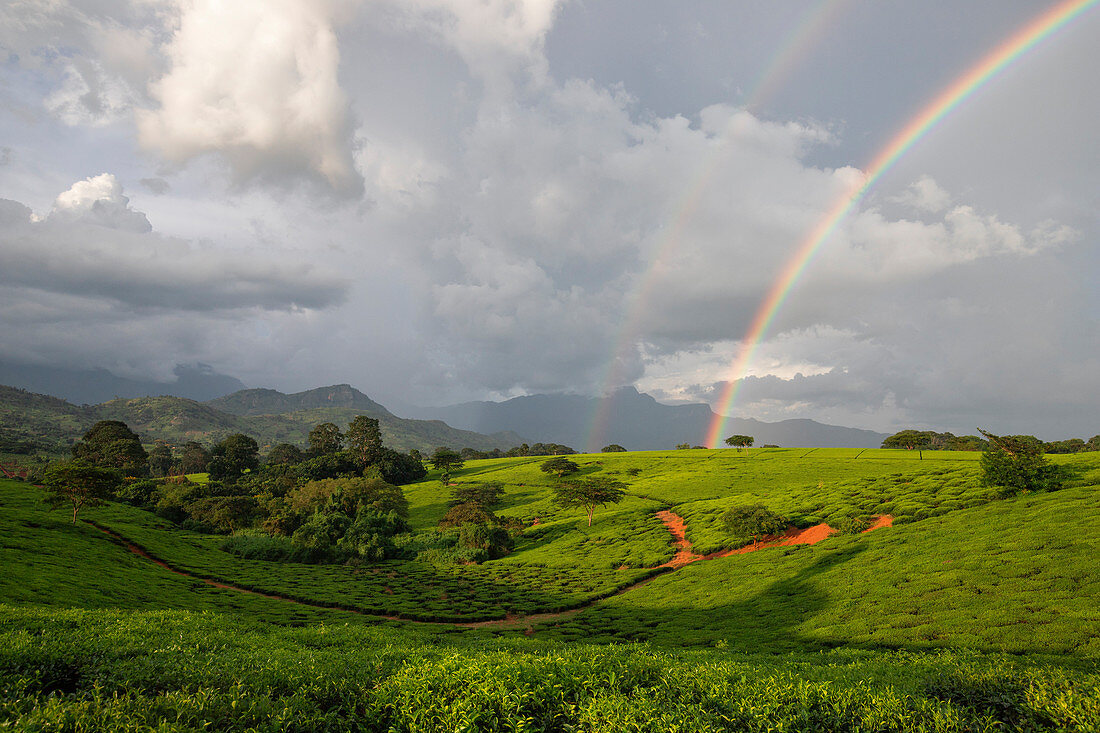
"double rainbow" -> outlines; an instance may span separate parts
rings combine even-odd
[[[912,146],[962,102],[1022,55],[1097,4],[1100,0],[1066,0],[1033,20],[1006,40],[942,92],[902,129],[870,163],[861,182],[846,193],[812,230],[786,265],[762,302],[741,342],[741,346],[717,405],[716,414],[707,432],[704,443],[709,447],[717,447],[746,370],[772,321],[809,263],[848,213],[860,202],[867,192]]]

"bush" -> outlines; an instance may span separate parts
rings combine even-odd
[[[789,524],[788,519],[769,510],[762,505],[748,505],[730,508],[723,516],[722,520],[728,531],[736,537],[746,539],[751,538],[755,544],[765,537],[783,532]]]
[[[1023,491],[1049,491],[1061,489],[1065,474],[1060,467],[1050,464],[1043,454],[1041,444],[1031,436],[997,436],[980,430],[990,442],[979,460],[982,472],[980,481],[983,486],[999,488],[1001,497],[1008,497]]]

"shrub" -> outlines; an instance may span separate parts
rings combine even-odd
[[[788,522],[786,518],[769,510],[765,506],[757,504],[734,507],[728,510],[722,517],[723,524],[732,535],[739,538],[751,538],[755,544],[768,535],[778,534],[786,529]]]

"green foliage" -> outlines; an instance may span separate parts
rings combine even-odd
[[[103,506],[107,499],[111,498],[115,489],[120,483],[120,479],[115,470],[76,461],[52,465],[46,471],[44,477],[45,501],[55,509],[67,504],[72,507],[72,523],[76,524],[78,510]]]
[[[355,517],[361,511],[365,509],[382,514],[393,512],[402,517],[408,517],[409,503],[399,487],[389,484],[379,477],[356,477],[349,478],[312,481],[294,489],[286,497],[290,509],[301,514],[310,514],[330,507],[350,517]]]
[[[980,461],[982,471],[981,482],[983,486],[999,487],[1003,496],[1010,496],[1023,491],[1048,491],[1061,489],[1065,477],[1063,471],[1049,462],[1042,453],[1041,443],[1031,436],[997,436],[982,430],[982,434],[988,439],[989,445],[982,454]]]
[[[300,463],[304,458],[304,454],[297,446],[287,443],[281,443],[272,447],[266,456],[265,463],[268,465],[284,465]]]
[[[1005,656],[838,651],[783,656],[730,654],[716,649],[677,653],[640,645],[541,644],[536,641],[483,641],[475,643],[388,626],[377,628],[356,623],[280,628],[227,615],[164,611],[130,612],[7,607],[0,633],[0,679],[9,693],[0,698],[0,718],[17,730],[339,730],[443,732],[462,731],[680,731],[684,733],[779,730],[794,733],[869,730],[990,733],[1001,730],[1094,730],[1100,723],[1100,675],[1091,669]]]
[[[882,444],[882,448],[888,449],[969,451],[982,450],[987,446],[987,441],[977,436],[956,436],[949,432],[939,433],[932,431],[920,431],[912,429],[906,429],[886,438]]]
[[[351,421],[345,434],[350,450],[361,467],[365,467],[378,462],[382,458],[383,442],[379,421],[370,417],[359,415]]]
[[[324,422],[314,426],[308,433],[309,454],[314,457],[334,454],[341,451],[345,437],[336,424],[329,422]]]
[[[442,528],[457,527],[469,523],[496,523],[498,519],[495,514],[479,502],[466,502],[457,504],[451,507],[440,521],[438,525]]]
[[[210,460],[210,453],[199,443],[195,441],[189,441],[184,444],[181,452],[180,461],[180,469],[183,474],[206,473]]]
[[[435,469],[447,473],[460,468],[464,465],[464,461],[460,455],[449,448],[443,447],[438,447],[428,460]]]
[[[738,434],[727,437],[724,441],[726,445],[740,449],[744,447],[751,447],[754,442],[753,436],[743,435]]]
[[[610,444],[601,448],[601,452],[605,453],[620,452],[626,452],[626,448],[618,444]]]
[[[759,504],[732,507],[722,515],[722,521],[728,532],[736,538],[751,538],[755,544],[768,536],[780,534],[787,528],[789,521],[784,517]]]
[[[553,473],[559,478],[569,474],[576,473],[580,468],[578,464],[568,459],[559,457],[557,458],[552,458],[540,464],[540,470],[546,473]]]
[[[220,441],[210,452],[211,457],[207,470],[213,480],[232,483],[238,480],[244,473],[256,470],[259,466],[258,446],[255,440],[247,435],[239,434],[233,434]]]
[[[504,486],[499,482],[486,482],[482,483],[464,483],[455,487],[452,492],[452,504],[473,503],[487,508],[497,505],[504,493]]]
[[[592,526],[593,514],[596,507],[618,503],[622,501],[625,496],[626,485],[621,482],[603,477],[580,479],[560,484],[553,489],[553,502],[563,508],[584,508],[588,516],[588,525]]]
[[[148,472],[147,455],[141,444],[140,437],[123,422],[115,420],[101,420],[94,425],[84,435],[82,439],[73,445],[71,452],[74,459],[87,464],[116,470],[126,476],[142,476]]]

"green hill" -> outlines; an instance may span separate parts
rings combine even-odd
[[[210,445],[233,433],[244,433],[257,439],[262,447],[284,442],[305,446],[310,428],[321,422],[334,422],[343,427],[359,414],[379,418],[385,443],[400,452],[415,448],[426,452],[443,445],[457,449],[468,447],[478,450],[507,449],[525,441],[511,432],[488,435],[453,428],[440,421],[400,419],[347,384],[293,395],[283,395],[272,390],[247,390],[207,403],[171,396],[116,399],[97,405],[77,406],[59,399],[0,385],[0,453],[62,453],[98,420],[109,419],[125,421],[148,444],[160,439],[176,445],[192,439]]]
[[[151,514],[118,503],[82,514],[113,534],[44,511],[33,486],[0,481],[0,645],[0,695],[0,721],[47,729],[65,719],[126,730],[165,725],[275,729],[291,718],[300,729],[433,730],[1097,730],[1100,717],[1100,454],[1057,456],[1072,476],[1063,490],[1005,498],[980,486],[974,453],[750,449],[576,456],[583,475],[614,477],[629,484],[627,500],[598,510],[590,528],[582,510],[561,510],[549,500],[556,479],[539,471],[540,458],[473,461],[451,475],[456,482],[500,481],[506,492],[498,513],[525,521],[512,554],[480,565],[449,565],[414,559],[359,566],[287,564],[245,560],[220,550],[221,537],[185,531]],[[760,502],[803,526],[879,514],[893,514],[893,527],[693,562],[679,569],[657,568],[677,551],[656,510],[669,509],[685,519],[688,539],[702,552],[740,545],[722,532],[716,520],[727,507]],[[413,528],[430,528],[443,516],[451,492],[431,476],[405,488]],[[177,569],[174,573],[126,549],[129,542]]]

